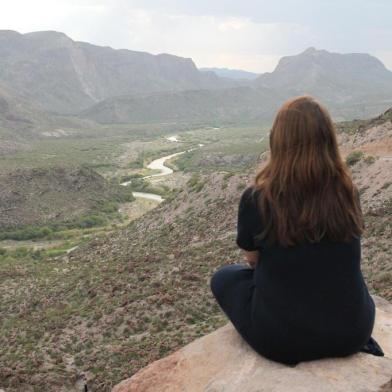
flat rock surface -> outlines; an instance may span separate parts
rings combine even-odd
[[[306,392],[310,391],[325,392],[368,392],[373,391],[388,392],[392,391],[392,304],[379,297],[373,297],[377,307],[375,328],[372,335],[383,349],[385,357],[378,357],[361,352],[345,358],[331,358],[301,363],[294,367],[288,366],[268,360],[255,353],[241,337],[230,323],[210,334],[198,339],[170,355],[152,363],[113,388],[112,392],[268,392]]]

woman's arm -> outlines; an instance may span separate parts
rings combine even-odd
[[[256,268],[259,258],[259,252],[258,250],[254,251],[249,251],[243,250],[244,255],[246,260],[253,269]]]
[[[255,268],[259,259],[259,251],[254,241],[253,231],[258,231],[260,223],[256,204],[255,206],[253,195],[253,187],[247,187],[243,192],[240,199],[238,211],[236,244],[243,250],[244,257],[252,268]]]

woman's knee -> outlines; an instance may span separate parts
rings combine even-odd
[[[216,270],[213,274],[210,280],[210,288],[215,297],[217,297],[219,292],[221,291],[222,285],[222,277],[223,273],[222,271],[225,266],[222,266],[224,267],[220,267],[217,271]]]
[[[253,271],[244,264],[231,264],[222,266],[215,272],[211,278],[210,283],[210,288],[215,297],[219,297],[222,292],[229,286],[232,286],[239,278],[242,273],[247,273]]]

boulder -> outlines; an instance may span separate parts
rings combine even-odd
[[[385,356],[380,357],[360,352],[345,358],[332,358],[300,363],[294,367],[271,361],[260,356],[245,342],[230,323],[210,334],[198,339],[170,355],[152,363],[113,388],[112,392],[268,392],[306,392],[310,391],[325,392],[363,392],[378,391],[383,392],[392,391],[392,304],[379,297],[373,297],[377,306],[376,321],[373,336],[383,349]]]

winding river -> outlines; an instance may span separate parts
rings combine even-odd
[[[165,161],[166,161],[176,156],[195,150],[197,148],[193,148],[186,150],[165,156],[154,160],[147,165],[147,168],[154,170],[158,170],[161,172],[142,177],[144,179],[169,175],[173,173],[173,170],[169,167],[164,165]],[[143,198],[156,201],[160,203],[165,200],[160,195],[152,193],[140,192],[131,192],[135,198]],[[174,142],[179,142],[176,136],[172,136],[165,139]],[[131,184],[132,180],[130,180],[119,184],[123,186],[127,186]],[[203,146],[203,144],[199,144],[199,148]]]

